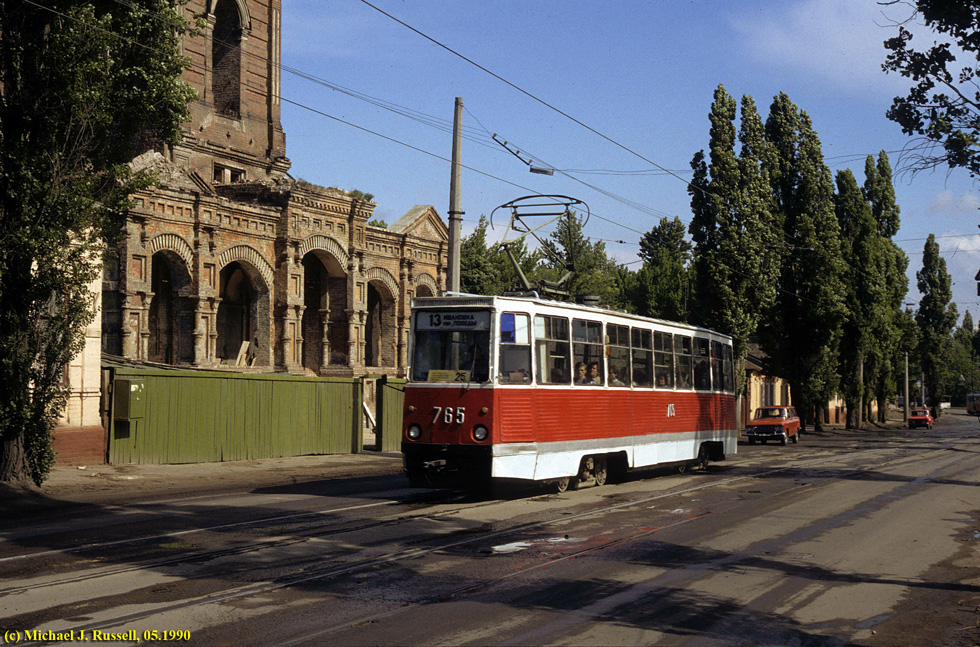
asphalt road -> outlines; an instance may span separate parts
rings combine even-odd
[[[626,482],[558,494],[542,489],[512,489],[492,499],[457,492],[415,490],[390,469],[340,478],[155,495],[150,501],[111,501],[0,522],[0,622],[7,644],[76,644],[92,640],[95,631],[124,634],[116,644],[263,645],[931,645],[975,645],[979,642],[980,558],[980,423],[957,412],[943,416],[932,431],[897,429],[807,434],[798,446],[740,446],[738,454],[704,472],[651,471],[633,474]]]

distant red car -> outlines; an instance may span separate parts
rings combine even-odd
[[[770,406],[768,407],[761,407],[756,410],[753,420],[747,425],[746,432],[749,444],[753,444],[758,440],[764,444],[768,440],[779,440],[784,446],[789,440],[796,444],[799,439],[799,431],[801,422],[793,406]]]
[[[910,414],[908,420],[908,428],[913,429],[919,427],[924,427],[928,429],[932,429],[934,421],[933,417],[927,409],[913,409]]]

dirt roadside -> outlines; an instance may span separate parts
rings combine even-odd
[[[375,476],[398,475],[402,473],[401,453],[365,452],[358,454],[307,456],[214,463],[201,463],[174,465],[104,465],[55,467],[41,487],[0,485],[0,519],[6,521],[38,515],[48,515],[85,505],[124,505],[203,493],[246,492],[259,488],[323,480],[346,479]]]

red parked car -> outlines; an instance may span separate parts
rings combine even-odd
[[[750,445],[758,440],[764,444],[769,440],[779,440],[782,445],[786,445],[789,440],[796,444],[799,439],[800,420],[793,406],[770,406],[758,408],[751,423],[747,426],[746,435]]]
[[[934,420],[928,409],[913,409],[910,413],[908,420],[908,428],[913,429],[919,427],[924,427],[928,429],[932,429]]]

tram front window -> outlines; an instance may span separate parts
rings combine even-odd
[[[489,356],[490,342],[489,329],[490,313],[485,311],[420,311],[416,316],[414,347],[411,375],[412,381],[437,382],[486,382],[489,378]]]

